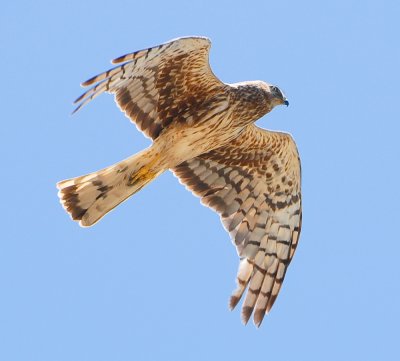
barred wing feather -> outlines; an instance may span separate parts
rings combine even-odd
[[[280,290],[287,268],[292,258],[298,242],[301,224],[300,164],[296,146],[290,135],[282,133],[266,131],[251,124],[235,141],[228,145],[197,157],[183,163],[173,169],[174,173],[187,188],[201,198],[201,202],[219,213],[224,227],[228,231],[240,258],[240,263],[237,279],[237,288],[231,296],[230,306],[233,310],[247,287],[247,292],[242,309],[242,319],[246,324],[254,311],[254,323],[259,327],[264,316],[272,307]]]

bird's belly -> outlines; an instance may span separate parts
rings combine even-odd
[[[237,137],[243,128],[233,127],[228,119],[216,119],[211,124],[206,122],[198,125],[189,127],[185,126],[169,130],[156,140],[154,145],[158,144],[165,168],[172,168],[185,161],[222,146]]]

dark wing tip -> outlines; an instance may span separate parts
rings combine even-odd
[[[129,55],[131,54],[125,54],[116,58],[111,61],[112,64],[118,64],[125,61],[125,58]]]
[[[82,107],[84,103],[80,103],[71,113],[71,116],[78,112]]]
[[[260,327],[265,315],[267,315],[266,314],[265,310],[261,309],[256,309],[256,310],[254,314],[254,323],[257,328],[259,328]]]
[[[236,307],[240,300],[240,297],[239,297],[232,295],[230,299],[229,306],[229,308],[231,311]]]
[[[83,87],[86,87],[91,85],[96,82],[96,80],[98,77],[98,75],[96,75],[87,80],[81,83],[82,88]]]
[[[250,318],[253,311],[253,307],[247,306],[246,306],[242,308],[242,312],[241,315],[243,324],[246,325],[248,322]]]
[[[79,102],[84,98],[87,93],[88,92],[85,92],[83,93],[77,98],[73,101],[73,104],[77,104]]]

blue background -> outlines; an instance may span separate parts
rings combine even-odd
[[[119,1],[19,1],[2,3],[0,12],[1,118],[0,149],[1,153],[0,330],[0,360],[75,360],[212,360],[216,359],[295,360],[398,360],[400,287],[399,276],[399,148],[400,10],[399,1],[311,1]],[[290,108],[279,107],[258,122],[260,126],[288,131],[295,137],[302,157],[304,213],[301,239],[278,300],[260,329],[241,325],[239,309],[229,313],[226,303],[233,288],[238,262],[236,253],[216,214],[203,206],[168,172],[90,229],[83,229],[69,219],[57,201],[56,181],[94,171],[125,158],[150,144],[120,112],[109,95],[104,95],[71,118],[71,101],[82,92],[78,83],[110,67],[109,59],[183,35],[206,35],[213,40],[210,62],[216,74],[225,82],[261,79],[278,85],[288,94]]]

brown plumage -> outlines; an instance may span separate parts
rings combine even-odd
[[[112,61],[121,65],[84,82],[83,86],[93,86],[76,100],[78,110],[103,92],[113,93],[120,108],[142,132],[154,141],[149,148],[121,162],[97,172],[58,183],[60,200],[68,213],[83,226],[91,226],[120,203],[138,191],[167,169],[171,169],[186,187],[201,198],[201,202],[219,213],[224,227],[228,231],[240,257],[240,265],[237,278],[237,288],[231,297],[230,308],[234,308],[248,288],[242,310],[242,319],[246,324],[254,310],[254,323],[259,326],[275,301],[298,242],[301,223],[300,163],[294,140],[288,134],[264,130],[255,126],[254,122],[280,104],[287,104],[286,98],[278,88],[260,81],[225,84],[215,77],[209,66],[208,59],[210,41],[203,37],[188,37],[174,40],[152,48],[125,55]]]

